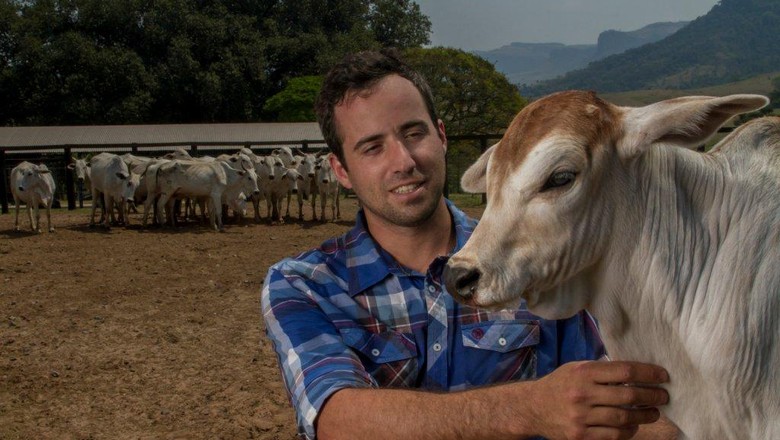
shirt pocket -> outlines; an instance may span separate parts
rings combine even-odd
[[[375,333],[359,328],[344,328],[339,330],[346,345],[356,352],[366,370],[377,382],[379,386],[386,387],[392,386],[401,387],[414,386],[417,380],[418,370],[418,351],[412,335],[391,330]]]
[[[511,380],[532,379],[536,377],[537,357],[536,349],[540,341],[540,322],[533,320],[499,320],[463,325],[461,331],[462,343],[466,351],[466,362],[470,369],[468,382],[474,385],[482,385]]]

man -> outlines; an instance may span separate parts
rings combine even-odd
[[[423,79],[391,53],[365,52],[349,56],[327,75],[316,108],[321,128],[332,153],[328,158],[342,186],[353,190],[362,205],[353,230],[293,259],[285,259],[270,268],[261,297],[268,335],[274,344],[302,434],[311,439],[514,439],[541,436],[552,438],[630,438],[641,425],[658,420],[658,407],[669,399],[664,389],[625,384],[657,385],[669,379],[662,368],[638,363],[596,361],[604,353],[596,326],[585,312],[565,321],[545,321],[524,309],[489,312],[455,303],[439,279],[447,257],[462,247],[476,224],[444,198],[446,137],[444,125],[437,117],[429,88]]]

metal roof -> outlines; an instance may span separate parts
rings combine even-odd
[[[88,146],[157,146],[190,145],[290,145],[306,142],[313,144],[324,145],[323,136],[316,122],[306,123],[245,123],[223,124],[181,124],[135,125],[7,127],[0,127],[0,148],[8,149],[53,148]]]

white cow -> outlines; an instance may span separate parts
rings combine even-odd
[[[21,202],[25,203],[30,225],[32,231],[41,233],[39,208],[42,204],[46,209],[49,232],[54,232],[54,228],[51,222],[51,207],[54,200],[55,184],[50,171],[44,164],[36,165],[25,161],[13,168],[10,177],[10,183],[16,209],[14,230],[19,231],[19,211]]]
[[[303,155],[295,156],[296,169],[301,176],[301,180],[298,186],[297,199],[299,210],[299,219],[304,221],[303,206],[303,200],[310,200],[311,208],[313,215],[313,220],[317,219],[315,207],[316,199],[318,192],[316,174],[319,164],[318,158],[314,154],[308,153]],[[289,198],[288,200],[288,211],[289,209]]]
[[[257,183],[257,176],[253,167],[248,170],[236,170],[225,161],[216,161],[209,163],[196,163],[186,166],[178,161],[162,164],[157,171],[157,182],[159,186],[158,214],[164,212],[167,201],[175,196],[202,197],[207,198],[210,223],[214,229],[219,231],[223,229],[221,210],[223,193],[227,190],[239,188],[246,194],[259,194]]]
[[[320,221],[326,221],[325,211],[326,203],[330,200],[332,216],[333,220],[340,218],[340,201],[339,197],[340,185],[326,157],[319,162],[319,168],[317,171],[317,182],[320,199],[321,212]]]
[[[267,193],[267,197],[270,203],[269,212],[272,223],[276,222],[283,223],[284,221],[281,215],[282,204],[284,200],[292,194],[297,194],[299,188],[299,184],[303,179],[297,170],[290,168],[280,168],[276,166],[274,179],[270,181]]]
[[[754,95],[676,98],[639,108],[618,107],[585,92],[563,92],[535,101],[519,113],[498,145],[491,147],[464,175],[462,183],[468,191],[487,192],[488,200],[482,219],[467,244],[450,259],[444,276],[448,291],[462,301],[482,307],[504,307],[525,299],[530,310],[544,317],[558,320],[587,307],[600,321],[604,342],[614,358],[647,362],[665,367],[670,372],[670,403],[661,409],[681,430],[685,439],[780,439],[780,191],[780,118],[762,118],[741,126],[706,154],[686,149],[700,145],[733,115],[758,109],[768,103],[765,97]]]
[[[74,157],[72,157],[72,162],[66,166],[68,169],[74,171],[75,177],[76,175],[77,182],[82,183],[88,182],[90,177],[90,169],[87,162],[83,159],[77,159]]]
[[[93,195],[93,200],[90,219],[90,227],[95,225],[94,217],[97,204],[95,200],[99,197],[103,196],[103,206],[109,209],[104,209],[104,214],[101,218],[101,223],[107,226],[114,222],[113,210],[114,202],[119,206],[120,219],[125,225],[129,224],[128,211],[128,201],[132,200],[139,181],[138,176],[132,176],[126,164],[121,157],[111,153],[103,152],[91,158],[90,162],[91,174],[91,191]]]

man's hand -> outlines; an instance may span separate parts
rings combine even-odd
[[[640,424],[652,423],[659,419],[660,413],[656,406],[668,403],[668,392],[656,386],[668,381],[668,373],[660,367],[641,363],[616,361],[612,362],[586,361],[566,364],[537,381],[529,398],[535,403],[532,407],[538,422],[539,434],[551,439],[629,439],[636,433]]]

